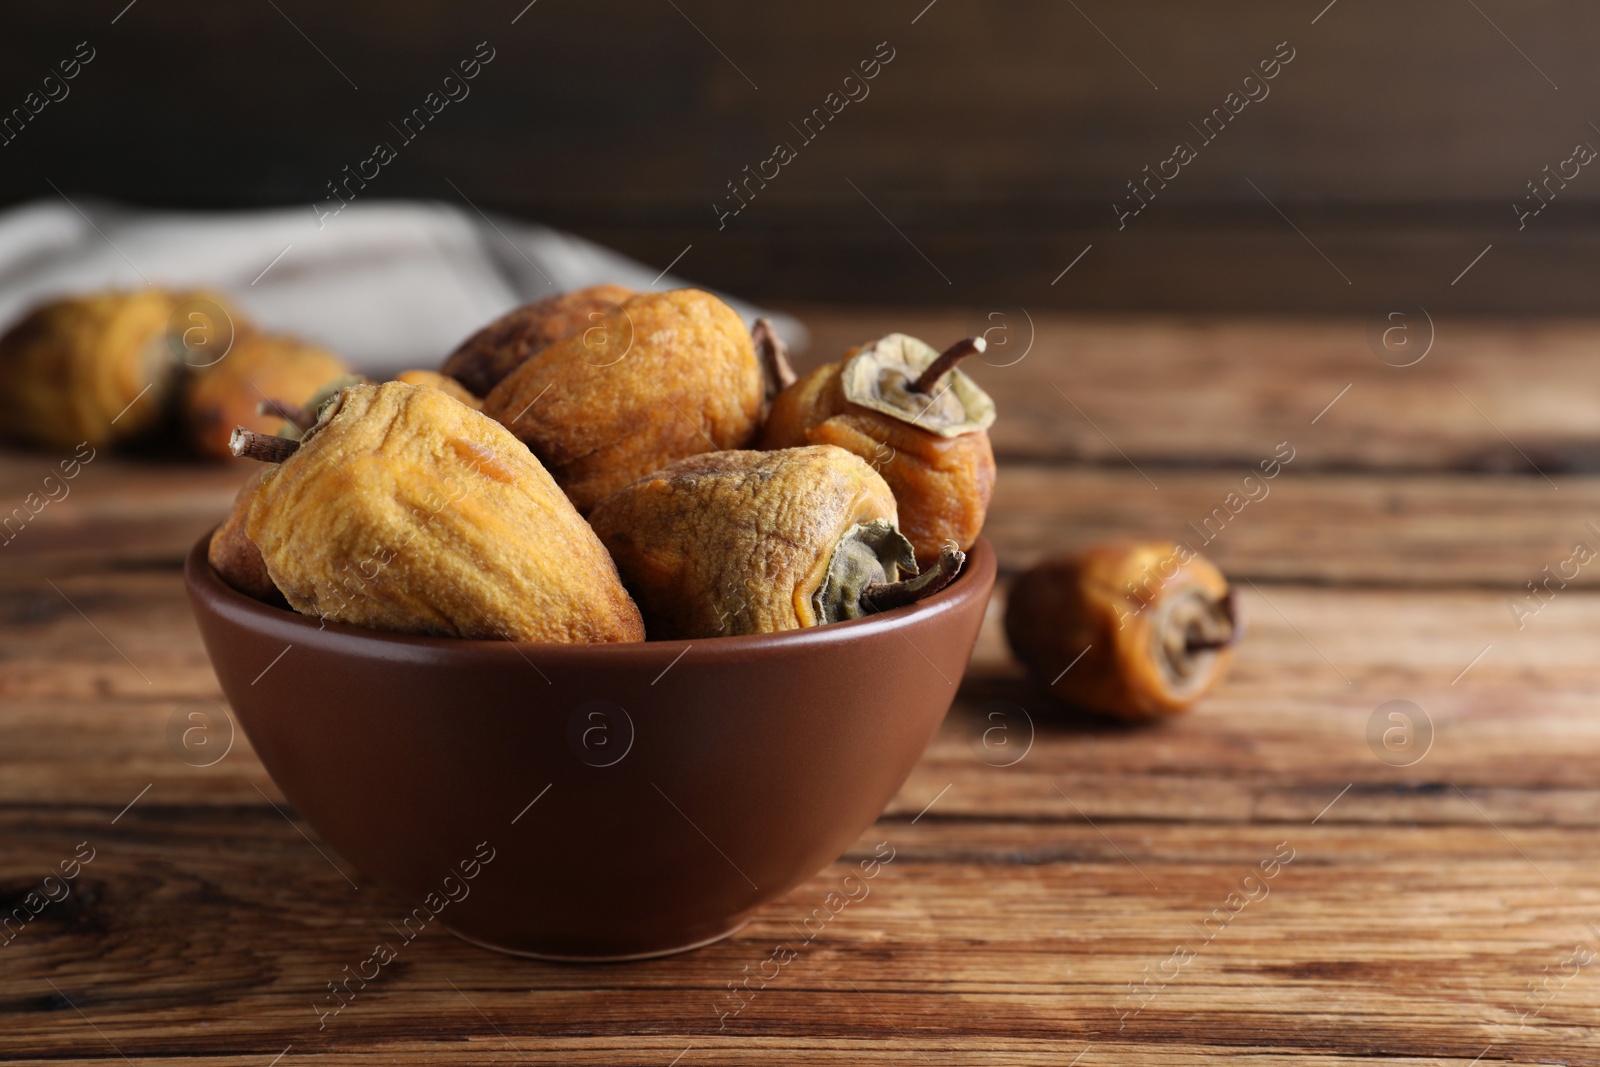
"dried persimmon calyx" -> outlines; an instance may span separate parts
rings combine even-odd
[[[901,572],[912,575],[918,574],[913,546],[890,521],[880,519],[852,526],[835,546],[824,579],[811,598],[819,623],[830,623],[859,617],[867,612],[860,599],[867,587],[900,581]]]
[[[1179,693],[1198,688],[1208,680],[1214,666],[1212,660],[1215,652],[1233,645],[1238,639],[1240,630],[1235,610],[1234,595],[1231,589],[1219,598],[1204,588],[1190,587],[1160,601],[1156,606],[1155,632],[1160,638],[1154,643],[1157,664],[1171,690]]]
[[[945,438],[986,430],[995,420],[996,411],[993,399],[966,374],[953,366],[957,360],[984,350],[983,338],[969,338],[943,353],[908,335],[893,333],[861,348],[845,365],[840,377],[844,396],[849,402],[890,416]]]
[[[334,403],[344,389],[351,386],[372,383],[370,379],[360,375],[345,375],[330,381],[302,405],[286,404],[274,398],[258,403],[258,411],[280,415],[285,421],[278,435],[290,440],[299,441],[313,428],[336,410]]]
[[[835,547],[824,580],[812,597],[819,624],[844,621],[913,604],[941,590],[959,575],[967,555],[952,543],[944,546],[937,560],[925,571],[919,571],[913,545],[887,520],[876,520],[850,528]]]
[[[764,388],[764,402],[770,405],[777,395],[798,380],[789,358],[788,348],[773,326],[770,319],[763,317],[757,319],[751,329],[752,342],[761,365]]]

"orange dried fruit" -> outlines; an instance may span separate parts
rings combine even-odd
[[[695,454],[748,446],[757,431],[762,403],[762,375],[747,328],[734,310],[707,292],[685,289],[639,295],[608,313],[588,329],[547,346],[500,382],[485,399],[484,412],[504,424],[535,453],[583,514],[602,498],[678,459]]]
[[[905,581],[901,575],[919,573],[909,543],[896,531],[896,503],[884,480],[856,456],[830,445],[771,451],[722,451],[684,458],[604,499],[589,516],[592,525],[612,554],[654,638],[697,638],[787,630],[847,619],[909,603],[940,588],[953,578],[965,557],[953,548],[932,571]]]
[[[213,533],[208,545],[208,560],[213,568],[229,586],[256,599],[266,601],[282,601],[281,595],[272,581],[260,552],[245,532],[248,514],[262,481],[271,468],[264,466],[252,474],[239,491],[228,517]]]
[[[541,642],[618,642],[644,639],[641,619],[602,544],[532,454],[499,424],[434,388],[393,382],[347,386],[321,412],[300,443],[241,429],[235,433],[235,453],[278,463],[264,477],[247,516],[247,535],[259,549],[273,582],[296,611],[354,625],[400,632]]]
[[[112,291],[53,300],[32,309],[0,339],[0,426],[7,436],[28,443],[70,447],[82,442],[99,447],[136,437],[161,421],[171,405],[194,331],[213,339],[223,329],[231,336],[234,316],[212,298],[151,288],[132,292]],[[205,325],[186,326],[189,317],[176,314],[190,304],[206,308],[190,312]]]
[[[981,531],[995,480],[995,463],[987,432],[995,417],[994,401],[955,364],[985,347],[981,337],[964,340],[941,354],[919,340],[902,334],[892,334],[847,353],[843,360],[817,369],[782,391],[774,401],[761,436],[762,448],[783,448],[806,444],[835,444],[861,457],[881,473],[899,503],[902,530],[914,546],[920,564],[932,563],[947,542],[968,550]]]
[[[556,341],[595,326],[606,313],[635,295],[632,290],[614,284],[602,284],[559,294],[520,306],[491,322],[468,338],[447,358],[440,371],[458,381],[475,396],[484,397],[499,382],[534,355]]]
[[[482,401],[471,393],[457,380],[435,371],[423,369],[408,369],[397,374],[394,380],[416,385],[427,386],[438,389],[475,410],[482,410]]]
[[[1020,575],[1011,586],[1004,625],[1013,652],[1034,676],[1067,702],[1124,719],[1151,719],[1185,712],[1221,678],[1231,661],[1232,647],[1242,632],[1228,580],[1214,564],[1185,545],[1149,542],[1098,545],[1076,554],[1048,559]]]
[[[305,405],[320,391],[351,374],[347,363],[331,351],[290,336],[246,331],[236,336],[231,350],[215,364],[196,370],[187,381],[182,403],[185,432],[193,449],[204,457],[225,459],[231,456],[228,445],[233,428],[241,426],[264,433],[274,431],[283,420],[283,409]]]

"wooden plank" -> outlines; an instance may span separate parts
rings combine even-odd
[[[1318,470],[1313,445],[1296,443],[1293,461],[1274,479],[1242,483],[1254,467],[1164,468],[1118,457],[1102,466],[1050,466],[1014,461],[1002,465],[986,531],[1008,572],[1029,566],[1043,556],[1110,538],[1182,539],[1212,557],[1239,580],[1360,583],[1399,586],[1458,584],[1496,586],[1510,595],[1530,596],[1526,582],[1544,583],[1549,565],[1554,596],[1564,574],[1570,588],[1593,588],[1600,580],[1600,568],[1569,562],[1579,541],[1600,549],[1600,482],[1594,475],[1558,474],[1555,489],[1541,477],[1422,474],[1373,476]],[[164,466],[104,458],[82,472],[69,497],[46,506],[0,546],[0,582],[15,578],[50,592],[38,579],[113,568],[177,566],[197,538],[225,515],[243,469]],[[0,502],[21,502],[47,461],[11,456],[0,459]],[[1260,455],[1273,456],[1270,442]]]
[[[1276,491],[1339,514],[1306,516],[1328,542],[1361,511],[1374,535],[1400,550],[1376,554],[1365,544],[1326,576],[1368,581],[1439,580],[1462,552],[1475,553],[1488,572],[1457,578],[1520,583],[1567,555],[1592,515],[1589,484],[1580,476],[1600,467],[1588,423],[1600,397],[1585,364],[1599,337],[1592,322],[1538,326],[1440,323],[1436,351],[1411,368],[1395,369],[1372,356],[1361,321],[1246,321],[1224,318],[1139,320],[1038,315],[1015,307],[946,314],[817,310],[804,314],[814,331],[809,364],[896,328],[939,340],[987,330],[996,348],[972,372],[995,396],[1003,414],[992,432],[1003,464],[993,532],[1009,565],[1049,546],[1039,524],[1066,522],[1121,535],[1120,508],[1133,531],[1169,537],[1218,506],[1230,483],[1288,444],[1296,459]],[[193,465],[99,455],[64,485],[53,452],[0,453],[0,575],[174,563],[224,513],[247,470],[237,465]],[[1484,482],[1303,483],[1304,473],[1352,468],[1392,471],[1484,470],[1517,476]],[[1285,545],[1286,524],[1275,523],[1255,536],[1279,539],[1258,555],[1265,576],[1306,578],[1301,530]],[[1085,463],[1139,476],[1129,492],[1091,472],[1039,473],[1016,463]],[[1150,485],[1167,485],[1156,506],[1142,508]],[[1225,477],[1168,468],[1233,467]],[[1559,503],[1541,498],[1551,485],[1565,486]],[[1317,545],[1338,564],[1338,543]],[[1232,532],[1215,551],[1234,555]],[[1062,511],[1078,498],[1096,506]],[[1528,551],[1498,552],[1508,542]]]
[[[392,925],[408,904],[371,885],[354,891],[271,809],[209,812],[152,808],[132,812],[113,830],[101,814],[0,814],[9,847],[0,878],[16,894],[82,839],[96,843],[75,895],[20,931],[0,973],[0,1050],[9,1060],[185,1057],[264,1063],[276,1055],[413,1062],[439,1056],[530,1062],[736,1063],[780,1054],[786,1062],[853,1063],[867,1056],[956,1064],[1067,1063],[1092,1043],[1095,1063],[1193,1062],[1195,1056],[1316,1055],[1329,1064],[1423,1057],[1463,1066],[1490,1046],[1503,1062],[1550,1058],[1586,1063],[1600,1051],[1592,1020],[1600,990],[1580,974],[1521,1028],[1530,984],[1561,964],[1600,908],[1600,867],[1584,831],[1519,831],[1516,845],[1564,888],[1557,895],[1494,829],[1315,826],[1194,827],[927,821],[882,823],[857,846],[861,855],[887,840],[896,852],[864,897],[806,936],[801,923],[840,885],[847,866],[831,867],[768,908],[732,940],[671,960],[603,967],[557,966],[493,955],[429,929],[321,1030],[315,1005],[329,982],[395,936]],[[728,987],[758,969],[781,942],[798,956],[730,1016]],[[1212,917],[1264,859],[1293,855],[1227,922]],[[1182,944],[1195,954],[1148,998],[1133,990]]]
[[[56,574],[113,567],[176,566],[197,539],[227,514],[237,490],[251,471],[243,464],[205,464],[113,456],[102,450],[70,480],[62,480],[61,462],[72,457],[72,449],[61,452],[0,450],[0,576]]]
[[[407,905],[359,876],[354,891],[249,784],[260,773],[246,747],[202,772],[163,752],[164,701],[9,700],[0,728],[6,798],[0,800],[0,892],[17,897],[84,839],[98,850],[77,893],[10,943],[0,982],[0,1053],[13,1060],[268,1061],[282,1052],[336,1061],[609,1062],[858,1062],[868,1056],[957,1064],[1067,1063],[1182,1063],[1201,1056],[1281,1062],[1310,1053],[1331,1064],[1420,1057],[1464,1066],[1487,1047],[1503,1062],[1595,1056],[1595,987],[1579,978],[1555,986],[1548,1003],[1529,995],[1590,933],[1600,900],[1590,765],[1599,743],[1580,680],[1600,598],[1578,593],[1541,615],[1539,639],[1478,662],[1459,698],[1444,675],[1473,645],[1496,598],[1480,593],[1382,593],[1272,587],[1268,595],[1300,628],[1268,616],[1253,628],[1232,681],[1194,715],[1153,731],[1111,728],[1041,711],[986,637],[966,700],[889,814],[856,848],[890,840],[897,854],[869,895],[807,943],[795,930],[840,884],[847,867],[832,867],[770,907],[732,941],[664,962],[600,968],[555,967],[489,955],[431,930],[322,1031],[313,1004],[346,966],[367,956]],[[1362,749],[1368,705],[1399,690],[1435,714],[1439,749],[1411,771],[1387,768]],[[1040,732],[1031,751],[1011,768],[988,767],[970,747],[991,698],[1032,705]],[[83,576],[147,603],[148,648],[193,645],[170,574]],[[1283,841],[1296,855],[1269,891],[1209,941],[1194,932]],[[71,642],[64,616],[8,636],[5,658],[109,659]],[[730,1020],[727,992],[783,942],[798,947],[798,958]],[[1146,1005],[1136,985],[1171,961],[1177,943],[1197,953]],[[144,776],[157,779],[131,810],[118,814]],[[1342,688],[1313,642],[1356,682]],[[14,774],[42,762],[43,780]],[[1418,661],[1443,669],[1419,680]]]
[[[1476,825],[1487,811],[1504,825],[1594,825],[1590,757],[1600,757],[1600,726],[1592,716],[1591,636],[1600,622],[1600,595],[1566,593],[1518,632],[1497,593],[1466,591],[1386,591],[1264,585],[1240,590],[1248,631],[1232,674],[1212,698],[1190,715],[1152,729],[1129,729],[1071,712],[1022,679],[1000,633],[1001,597],[993,604],[958,705],[889,812],[909,818],[939,796],[939,811],[971,818],[1072,819],[1080,810],[1097,819],[1239,822],[1309,819],[1349,785],[1338,819]],[[32,589],[0,639],[0,803],[92,806],[113,814],[150,785],[144,804],[258,805],[266,777],[241,734],[226,759],[210,767],[192,767],[167,740],[168,720],[196,708],[212,716],[223,739],[219,695],[175,575],[140,573],[77,577],[60,583],[87,619],[49,588]],[[1394,699],[1415,701],[1427,716],[1436,743],[1415,767],[1394,769],[1368,747],[1365,729],[1381,704]],[[1010,760],[1012,740],[1027,753],[1012,766],[996,767]]]
[[[1216,316],[1071,316],[1042,312],[1020,296],[1021,304],[998,302],[952,312],[792,308],[813,330],[804,365],[840,358],[848,348],[897,329],[939,345],[987,330],[992,351],[965,364],[995,399],[1000,413],[991,435],[1002,458],[1149,465],[1206,465],[1224,461],[1252,468],[1282,440],[1296,448],[1298,468],[1489,471],[1537,476],[1600,470],[1592,413],[1600,406],[1600,385],[1588,371],[1600,334],[1594,321],[1497,322],[1438,315],[1431,322],[1414,309],[1403,318],[1231,318]],[[1394,330],[1385,349],[1380,327]],[[1416,358],[1412,367],[1390,365]]]
[[[1600,555],[1600,501],[1600,478],[1562,475],[1558,491],[1538,477],[1444,475],[1375,477],[1296,470],[1299,457],[1275,479],[1245,481],[1252,468],[1210,471],[1135,469],[1128,465],[1087,470],[1009,464],[1001,472],[985,533],[999,548],[1004,568],[1028,567],[1042,557],[1103,540],[1142,539],[1181,541],[1214,559],[1237,579],[1402,585],[1493,585],[1512,598],[1534,597],[1526,583],[1544,583],[1550,566],[1551,585],[1537,596],[1553,599],[1567,587],[1593,587],[1600,572],[1574,550],[1579,541]]]
[[[939,343],[986,331],[994,349],[967,367],[995,397],[1001,414],[991,433],[1001,459],[1149,466],[1256,465],[1285,440],[1295,449],[1298,469],[1449,470],[1514,474],[1531,478],[1600,471],[1600,454],[1590,424],[1600,393],[1587,364],[1600,339],[1600,325],[1583,319],[1534,325],[1436,318],[1431,351],[1414,366],[1398,368],[1379,361],[1367,339],[1369,320],[1068,316],[998,304],[949,313],[793,307],[813,332],[810,349],[796,361],[807,368],[895,329]],[[242,467],[133,461],[100,454],[69,484],[67,497],[41,511],[39,522],[58,521],[74,496],[96,496],[105,513],[58,529],[64,553],[94,548],[88,529],[103,521],[140,521],[156,536],[161,524],[195,506],[219,514],[244,474]],[[46,497],[45,479],[69,453],[7,451],[0,455],[0,519],[13,514],[31,492]],[[1406,320],[1410,343],[1426,344],[1431,328],[1415,316]]]

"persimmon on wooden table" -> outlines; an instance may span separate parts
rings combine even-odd
[[[1213,556],[1239,584],[1249,629],[1230,679],[1190,716],[1149,728],[1113,726],[1055,707],[1007,658],[995,606],[950,718],[892,806],[846,858],[765,909],[736,937],[690,954],[632,965],[560,966],[498,956],[429,930],[319,1030],[328,985],[367,957],[409,907],[322,844],[282,801],[242,736],[209,767],[168,738],[175,709],[220,698],[181,590],[180,557],[225,510],[242,470],[96,458],[0,546],[0,912],[9,912],[77,857],[70,894],[0,940],[0,1059],[8,1062],[628,1064],[1067,1064],[1600,1062],[1600,569],[1575,547],[1600,551],[1600,378],[1593,373],[1600,323],[1438,322],[1434,348],[1410,368],[1379,362],[1362,321],[1037,318],[800,309],[814,330],[812,362],[895,327],[941,343],[986,325],[1007,327],[975,374],[997,399],[1000,481],[988,527],[1009,576],[1043,555],[1114,535],[1182,538]],[[0,518],[22,503],[63,456],[12,452],[0,457]],[[893,851],[863,894],[842,881],[856,860]],[[1294,456],[1271,481],[1242,482],[1285,442]],[[1416,705],[1402,721],[1379,707],[1397,699]]]

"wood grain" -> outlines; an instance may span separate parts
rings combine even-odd
[[[1175,1045],[1191,1056],[1318,1055],[1338,1064],[1425,1051],[1436,1062],[1467,1062],[1492,1043],[1504,1061],[1553,1056],[1584,1063],[1599,1050],[1587,1022],[1600,1002],[1592,983],[1574,980],[1522,1029],[1527,984],[1583,939],[1600,903],[1594,858],[1575,859],[1583,835],[1550,829],[1516,833],[1525,861],[1488,825],[1452,829],[1290,824],[1221,828],[1114,823],[884,820],[861,849],[887,839],[897,852],[870,894],[804,945],[794,926],[837,884],[842,868],[827,870],[773,905],[731,941],[660,963],[587,969],[493,957],[436,931],[403,948],[398,963],[320,1031],[312,1004],[328,980],[393,936],[389,924],[407,905],[372,886],[354,892],[271,808],[211,813],[155,807],[129,814],[113,840],[103,817],[58,813],[45,835],[27,817],[2,819],[15,848],[6,883],[28,885],[29,869],[53,862],[60,837],[105,841],[72,897],[28,926],[8,948],[0,998],[8,1022],[0,1044],[12,1061],[63,1054],[75,1060],[160,1057],[268,1060],[279,1052],[334,1063],[355,1052],[393,1062],[511,1056],[530,1062],[749,1062],[750,1058],[825,1063],[861,1058],[995,1064],[1066,1062],[1092,1043],[1099,1062],[1178,1062]],[[1264,858],[1294,855],[1260,897],[1207,942],[1195,930]],[[780,943],[802,954],[726,1021],[727,988]],[[1197,955],[1144,1009],[1130,989],[1180,944]],[[1554,895],[1533,865],[1569,889]]]
[[[988,531],[1008,568],[1100,538],[1143,536],[1205,539],[1195,531],[1263,461],[1291,449],[1295,459],[1205,549],[1241,578],[1395,584],[1488,583],[1514,590],[1570,557],[1578,539],[1600,546],[1596,474],[1600,472],[1600,439],[1592,425],[1600,390],[1588,368],[1600,337],[1594,322],[1513,323],[1441,319],[1434,322],[1434,350],[1411,368],[1386,366],[1369,349],[1364,320],[1088,317],[1036,314],[1014,306],[954,313],[795,308],[814,329],[802,366],[813,366],[865,340],[899,329],[938,342],[988,330],[992,351],[968,364],[1003,412],[992,433],[1004,470]],[[82,470],[64,499],[38,507],[61,456],[0,453],[0,538],[0,577],[173,564],[225,513],[248,468],[98,456]],[[1592,586],[1596,571],[1580,569],[1572,584]]]
[[[1526,584],[1546,581],[1546,565],[1556,577],[1537,596],[1554,598],[1565,588],[1594,586],[1597,570],[1571,561],[1578,541],[1600,551],[1600,536],[1588,524],[1600,525],[1600,479],[1563,475],[1559,492],[1542,480],[1501,476],[1371,476],[1297,472],[1292,465],[1272,481],[1246,480],[1252,469],[1184,471],[1118,468],[1083,471],[1012,464],[1000,479],[986,534],[1000,547],[1006,567],[1026,567],[1045,555],[1079,548],[1096,541],[1135,538],[1181,541],[1213,558],[1236,578],[1394,585],[1489,585],[1503,590],[1508,598],[1533,597]]]
[[[1516,632],[1498,594],[1471,590],[1399,591],[1265,585],[1240,591],[1249,637],[1227,682],[1199,711],[1156,730],[1131,730],[1062,709],[1021,675],[1000,634],[1003,592],[993,604],[955,712],[892,810],[914,813],[959,774],[950,810],[979,817],[1023,816],[1039,807],[1067,808],[1050,786],[1051,774],[1088,784],[1083,810],[1118,818],[1182,818],[1197,795],[1211,798],[1210,819],[1240,819],[1261,808],[1310,816],[1337,790],[1357,779],[1350,801],[1370,790],[1382,805],[1404,805],[1434,821],[1470,814],[1467,805],[1375,761],[1363,738],[1367,718],[1386,699],[1411,699],[1425,707],[1440,741],[1427,769],[1452,781],[1549,802],[1546,814],[1564,824],[1588,823],[1586,768],[1569,758],[1575,747],[1600,748],[1600,724],[1593,723],[1580,689],[1593,672],[1592,632],[1600,625],[1600,595],[1574,591]],[[220,698],[179,585],[170,574],[138,573],[74,578],[59,584],[90,617],[80,616],[49,588],[7,594],[40,598],[24,635],[8,630],[0,666],[0,693],[8,712],[0,727],[0,804],[32,800],[101,805],[113,813],[149,783],[156,802],[260,803],[253,783],[267,784],[241,735],[234,756],[210,768],[191,768],[167,746],[166,720],[181,707],[213,707]],[[984,763],[1003,762],[999,736],[986,750],[981,736],[996,708],[1020,745],[1030,722],[1038,734],[1026,764],[996,777]],[[1142,776],[1136,783],[1116,784],[1125,773]],[[1415,783],[1391,796],[1398,781]]]
[[[1060,466],[1018,462],[1004,463],[985,533],[996,545],[1007,571],[1031,565],[1043,556],[1102,540],[1133,537],[1188,541],[1242,580],[1412,585],[1491,585],[1511,596],[1530,596],[1526,583],[1546,581],[1545,566],[1557,573],[1550,588],[1593,588],[1600,580],[1600,567],[1563,565],[1580,541],[1600,550],[1600,482],[1595,475],[1560,474],[1557,490],[1541,478],[1512,475],[1394,474],[1382,477],[1318,470],[1307,448],[1270,481],[1251,465],[1160,467],[1118,459],[1104,465]],[[223,518],[244,470],[156,466],[107,458],[82,474],[73,495],[44,509],[0,548],[0,580],[50,578],[109,569],[177,566],[197,538]],[[29,459],[0,459],[0,478],[30,486]]]
[[[1252,468],[1285,439],[1298,450],[1298,468],[1475,471],[1526,475],[1600,471],[1600,439],[1592,414],[1600,404],[1600,386],[1588,371],[1600,336],[1593,321],[1499,321],[1410,312],[1391,320],[1381,304],[1370,317],[1229,319],[1218,316],[1066,316],[1028,307],[1026,298],[961,313],[793,308],[814,330],[804,365],[839,358],[850,348],[891,331],[913,332],[939,347],[965,335],[987,333],[991,351],[964,366],[995,397],[1001,416],[991,434],[1002,457],[1030,460],[1189,466],[1228,462]]]
[[[1009,658],[1000,628],[1006,590],[998,590],[952,713],[885,815],[845,858],[765,909],[733,939],[666,961],[597,967],[554,966],[487,954],[436,930],[422,936],[322,1030],[313,1004],[345,967],[364,959],[408,905],[335,853],[285,805],[242,735],[213,766],[186,763],[167,736],[172,716],[206,710],[222,745],[228,720],[175,569],[182,552],[226,507],[242,470],[98,458],[0,552],[0,915],[15,907],[84,841],[96,851],[68,896],[0,942],[0,1060],[22,1063],[860,1064],[1374,1064],[1600,1063],[1600,983],[1574,950],[1600,952],[1600,854],[1595,847],[1600,722],[1593,713],[1600,594],[1587,570],[1520,621],[1507,605],[1600,516],[1600,483],[1576,461],[1536,474],[1497,473],[1479,450],[1496,447],[1471,406],[1426,407],[1455,382],[1509,433],[1580,450],[1585,382],[1556,404],[1562,376],[1582,369],[1582,324],[1462,332],[1453,364],[1426,381],[1367,370],[1324,419],[1308,422],[1362,361],[1350,323],[1061,320],[1046,325],[1057,355],[977,371],[1029,434],[997,433],[1005,457],[989,526],[1008,580],[1037,557],[1108,536],[1177,537],[1237,484],[1258,443],[1292,439],[1297,457],[1205,547],[1237,580],[1247,633],[1230,676],[1191,714],[1145,728],[1108,723],[1060,705]],[[940,339],[982,315],[814,314],[819,351],[895,322]],[[808,941],[797,926],[880,840],[897,850],[870,892]],[[1392,699],[1419,706],[1418,760],[1397,767],[1377,757],[1367,730]],[[0,456],[0,504],[29,493],[51,456]],[[782,942],[799,955],[734,1014],[728,994]],[[1123,450],[1050,411],[1053,379]],[[1429,426],[1374,440],[1383,416],[1411,409]],[[1243,881],[1289,851],[1270,881]],[[1520,342],[1524,363],[1495,355]]]

